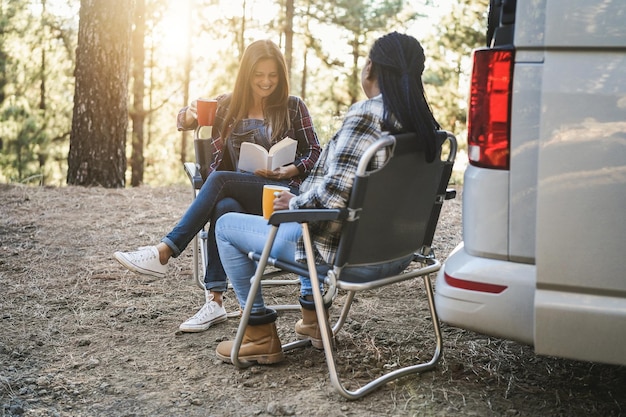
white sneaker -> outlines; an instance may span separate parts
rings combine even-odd
[[[141,274],[148,275],[160,278],[164,277],[167,270],[167,265],[161,265],[159,258],[159,254],[156,246],[146,246],[148,247],[143,247],[136,251],[130,252],[115,252],[114,256],[120,263],[131,271]]]
[[[207,330],[210,326],[227,320],[228,317],[225,308],[213,300],[213,295],[211,294],[207,296],[206,302],[197,313],[179,326],[179,330],[183,332],[199,332]]]

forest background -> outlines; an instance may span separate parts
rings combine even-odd
[[[465,140],[465,111],[471,50],[484,44],[488,0],[337,0],[332,2],[311,0],[0,0],[0,182],[58,186],[66,184],[109,187],[176,184],[186,180],[180,163],[193,159],[193,132],[176,132],[175,119],[178,110],[197,97],[212,97],[231,91],[243,48],[255,39],[268,38],[278,43],[285,54],[290,71],[291,93],[306,100],[320,139],[324,144],[339,126],[349,105],[364,98],[359,83],[360,70],[372,40],[392,30],[415,35],[425,47],[427,59],[424,82],[433,110],[443,128],[454,132],[463,144]]]

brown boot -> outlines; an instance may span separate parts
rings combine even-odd
[[[298,320],[295,326],[295,332],[298,339],[303,340],[309,340],[312,346],[318,349],[323,349],[323,343],[315,309],[314,302],[310,300],[300,297],[300,302],[302,309],[302,319]],[[329,306],[325,306],[325,314],[327,320],[329,316],[328,310]]]
[[[266,315],[251,315],[243,337],[242,344],[239,351],[239,359],[243,361],[255,362],[259,364],[272,364],[280,362],[284,359],[281,342],[278,336],[275,322],[277,315],[274,310],[268,309]],[[234,341],[225,341],[218,344],[216,351],[216,356],[221,360],[228,363],[232,362],[230,357]]]

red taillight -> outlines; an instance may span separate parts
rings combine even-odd
[[[513,74],[514,50],[492,49],[478,49],[473,52],[473,64],[468,114],[468,152],[470,164],[481,167],[497,169],[509,169],[510,102]]]
[[[489,293],[496,294],[502,293],[503,291],[507,289],[507,286],[480,282],[454,278],[444,272],[444,278],[447,284],[454,287],[466,290]]]

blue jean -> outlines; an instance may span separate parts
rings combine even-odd
[[[215,232],[219,252],[226,272],[230,280],[242,309],[244,309],[251,286],[251,279],[255,274],[256,262],[248,258],[247,254],[252,251],[261,253],[266,241],[271,227],[263,217],[239,213],[229,213],[223,215],[217,222]],[[404,270],[412,260],[412,255],[405,258],[385,264],[362,267],[347,267],[342,271],[342,275],[356,281],[366,281],[398,274]],[[303,233],[299,223],[284,223],[279,227],[274,244],[270,252],[271,257],[288,261],[294,261],[297,242]],[[264,313],[265,307],[260,286],[259,290],[255,297],[251,313]],[[312,295],[312,286],[309,278],[300,276],[301,288],[301,296]]]
[[[210,174],[196,197],[178,223],[162,240],[173,252],[173,257],[178,257],[202,228],[209,222],[207,245],[208,262],[204,279],[206,289],[221,292],[225,292],[227,288],[227,276],[221,262],[215,238],[215,225],[218,218],[229,212],[239,212],[257,214],[262,214],[262,192],[264,184],[274,184],[288,186],[287,182],[272,180],[248,173],[228,171],[216,171]],[[297,190],[291,189],[292,193],[296,194]]]

